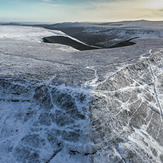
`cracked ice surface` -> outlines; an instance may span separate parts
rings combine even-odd
[[[163,51],[160,50],[163,44],[163,40],[159,39],[139,39],[135,40],[136,44],[130,47],[80,52],[66,50],[64,51],[59,48],[69,49],[71,47],[60,45],[46,44],[35,41],[15,40],[15,38],[1,38],[0,53],[1,58],[0,63],[0,163],[24,163],[22,162],[35,163],[40,162],[61,163],[104,162],[108,163],[123,162],[163,162],[163,157],[162,153],[163,149],[163,125],[162,121],[163,97]],[[32,30],[30,26],[29,31]]]

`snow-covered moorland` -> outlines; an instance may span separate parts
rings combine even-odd
[[[50,30],[39,27],[11,26],[0,26],[0,129],[0,163],[22,163],[26,162],[31,163],[83,163],[100,162],[104,163],[127,162],[163,162],[163,122],[163,46],[163,38],[139,38],[132,41],[136,44],[118,48],[83,51],[79,51],[69,46],[57,44],[51,44],[42,42],[42,37],[53,36],[69,36],[63,32]]]

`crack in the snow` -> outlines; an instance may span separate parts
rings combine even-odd
[[[119,158],[120,156],[120,158],[123,163],[127,163],[126,162],[125,158],[124,158],[119,150],[115,147],[112,148],[115,153],[116,153]]]
[[[61,148],[57,150],[56,150],[50,158],[50,159],[45,162],[48,163],[63,149]]]
[[[153,88],[155,96],[157,103],[158,106],[160,110],[160,115],[162,118],[163,120],[163,112],[160,104],[159,99],[156,88],[156,78],[154,72],[153,72],[151,64],[148,58],[147,59],[147,60],[149,64],[150,72],[152,76],[153,80]]]
[[[142,103],[141,99],[138,99],[140,100],[140,103],[136,110],[134,111],[132,115],[128,121],[127,127],[128,126],[129,126],[132,119],[141,106],[142,106],[143,102]]]
[[[96,84],[99,78],[98,72],[95,68],[94,70],[94,67],[86,67],[86,69],[89,69],[94,71],[94,74],[95,78],[89,81],[88,81],[84,84],[86,87],[89,86],[96,86],[99,84]]]
[[[10,102],[31,102],[30,98],[29,101],[27,98],[26,100],[24,99],[25,100],[21,99],[4,99],[0,98],[0,101],[4,101],[7,102],[5,101]]]

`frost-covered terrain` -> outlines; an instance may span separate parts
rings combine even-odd
[[[59,35],[66,35],[62,32],[58,31],[50,31],[49,29],[49,31],[42,28],[26,27],[19,27],[19,28],[16,26],[7,26],[3,25],[5,26],[1,26],[0,37],[0,39],[12,39],[19,40],[30,41],[39,42],[37,41],[41,42],[42,38],[46,36]]]
[[[62,32],[58,31],[47,30],[43,28],[15,26],[0,26],[0,129],[0,163],[64,163],[108,163],[129,162],[139,163],[154,162],[159,163],[163,162],[163,74],[163,38],[141,38],[133,40],[135,45],[112,49],[104,49],[85,51],[82,52],[65,45],[42,43],[42,37],[61,35],[68,36]]]
[[[104,48],[113,47],[116,45],[125,41],[131,40],[137,38],[162,38],[163,36],[163,21],[154,22],[150,21],[141,20],[139,21],[124,21],[120,22],[102,23],[63,23],[51,25],[46,25],[45,27],[49,29],[55,29],[60,30],[90,45],[104,47]]]

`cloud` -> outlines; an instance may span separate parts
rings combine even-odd
[[[163,0],[151,0],[147,2],[144,4],[144,7],[152,9],[163,9]]]
[[[50,7],[58,7],[62,5],[54,3],[52,0],[42,0],[41,4],[40,2],[39,4],[43,6]]]
[[[52,0],[42,0],[42,2],[52,2]]]
[[[91,21],[98,22],[96,21],[102,22],[107,21],[107,22],[111,21],[128,20],[143,19],[162,20],[163,14],[163,0],[81,0],[83,1],[75,0],[12,0],[14,1],[8,0],[0,0],[1,3],[0,8],[0,17],[6,17],[11,20],[13,18],[21,18],[22,20],[49,21],[53,22],[72,21]]]

